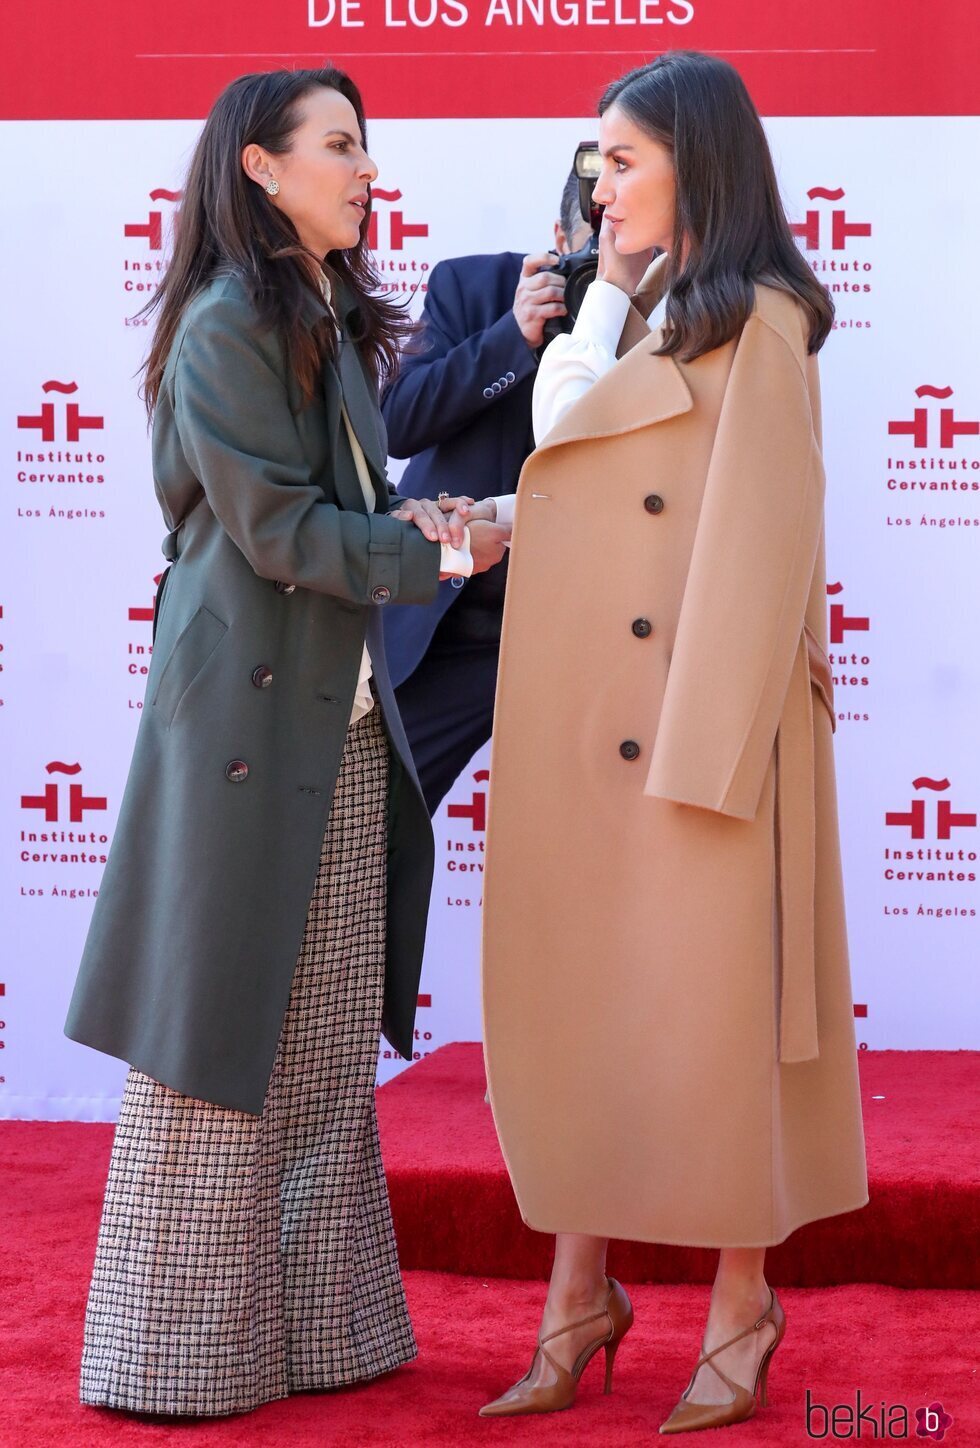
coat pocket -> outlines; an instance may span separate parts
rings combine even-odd
[[[166,727],[170,726],[184,696],[215,650],[227,631],[227,626],[206,608],[201,605],[179,636],[168,658],[152,701],[153,707]]]

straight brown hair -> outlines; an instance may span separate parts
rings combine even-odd
[[[243,147],[255,143],[276,156],[288,152],[301,120],[301,100],[318,87],[336,90],[353,105],[366,147],[366,126],[361,95],[349,75],[331,67],[316,70],[281,70],[241,75],[215,101],[192,155],[178,213],[173,254],[160,286],[141,314],[157,313],[155,333],[144,369],[142,396],[152,417],[170,349],[186,307],[218,271],[232,271],[243,280],[262,323],[277,331],[289,365],[307,399],[312,398],[325,356],[331,355],[337,345],[326,317],[311,328],[308,319],[310,297],[321,303],[309,265],[310,253],[304,248],[292,223],[245,173],[240,160]],[[366,242],[370,213],[369,201],[357,246],[314,259],[355,305],[347,320],[366,364],[379,383],[396,368],[400,336],[416,330],[401,306],[377,293],[381,283]]]
[[[784,213],[768,144],[759,115],[737,70],[722,59],[693,51],[671,51],[610,84],[597,107],[601,116],[614,104],[643,132],[672,151],[676,189],[674,236],[668,263],[665,339],[659,352],[690,361],[738,336],[752,311],[756,281],[794,294],[808,316],[808,351],[819,351],[831,329],[834,316],[833,300],[798,251]]]

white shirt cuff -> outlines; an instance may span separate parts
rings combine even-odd
[[[581,341],[591,341],[615,357],[630,306],[630,298],[625,291],[613,284],[596,278],[587,289],[571,333],[573,339]]]
[[[501,526],[512,528],[516,504],[516,492],[511,494],[495,496],[492,500],[496,506],[496,523]]]
[[[474,566],[470,546],[470,535],[469,530],[467,526],[464,530],[464,540],[463,545],[460,549],[456,549],[447,544],[441,544],[441,554],[440,573],[468,577],[472,575]]]

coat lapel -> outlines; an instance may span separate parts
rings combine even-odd
[[[646,318],[663,295],[668,257],[660,256],[649,268],[632,300],[618,351],[618,363],[601,377],[563,415],[538,446],[538,453],[560,444],[620,434],[646,427],[689,411],[693,405],[692,396],[678,364],[672,357],[654,355],[663,338],[663,328],[649,329]]]
[[[647,270],[631,300],[631,304],[617,351],[617,357],[622,357],[635,346],[650,336],[651,330],[647,324],[647,319],[662,297],[666,286],[668,258],[665,254],[657,258]]]
[[[353,429],[369,467],[374,485],[378,511],[387,511],[388,497],[386,478],[387,442],[377,397],[370,386],[355,343],[350,338],[346,324],[342,324],[338,348],[339,352],[338,369],[344,404]]]
[[[364,455],[374,488],[376,511],[387,512],[390,504],[387,480],[387,438],[376,394],[369,383],[355,343],[351,339],[351,321],[357,305],[343,284],[334,278],[324,283],[324,308],[319,307],[311,296],[306,319],[310,326],[327,316],[336,334],[336,352],[323,366],[323,390],[327,413],[331,455],[337,461],[335,485],[338,500],[345,509],[366,512],[364,497],[344,428],[342,406],[346,409],[351,426]]]
[[[330,456],[334,461],[333,482],[338,504],[346,510],[365,512],[364,498],[346,436],[342,436],[344,430],[341,409],[342,391],[337,371],[332,361],[326,361],[323,367],[323,391],[328,423]]]
[[[646,427],[689,411],[693,405],[691,393],[677,364],[672,357],[652,355],[662,339],[662,331],[658,328],[637,345],[591,386],[588,392],[567,410],[538,446],[538,453],[557,445],[620,434]]]

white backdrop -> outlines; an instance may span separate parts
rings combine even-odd
[[[976,989],[980,775],[976,746],[980,674],[975,637],[980,595],[980,377],[975,359],[980,307],[972,273],[980,200],[970,179],[980,146],[980,122],[972,118],[781,118],[767,122],[789,213],[801,226],[800,246],[836,295],[839,323],[822,354],[828,494],[829,576],[841,815],[858,1039],[864,1047],[980,1047]],[[199,126],[195,121],[3,121],[0,135],[17,168],[0,245],[6,291],[0,450],[0,909],[0,1117],[112,1119],[126,1067],[63,1038],[64,1014],[122,791],[145,682],[162,525],[152,495],[145,421],[134,379],[148,336],[131,318],[159,277],[177,190]],[[573,149],[596,125],[580,119],[376,121],[369,135],[383,190],[401,195],[377,201],[379,260],[393,286],[409,292],[442,256],[545,246]],[[436,865],[416,1052],[480,1035],[478,949],[487,750],[464,773],[436,821]],[[382,1050],[382,1079],[406,1065]]]

